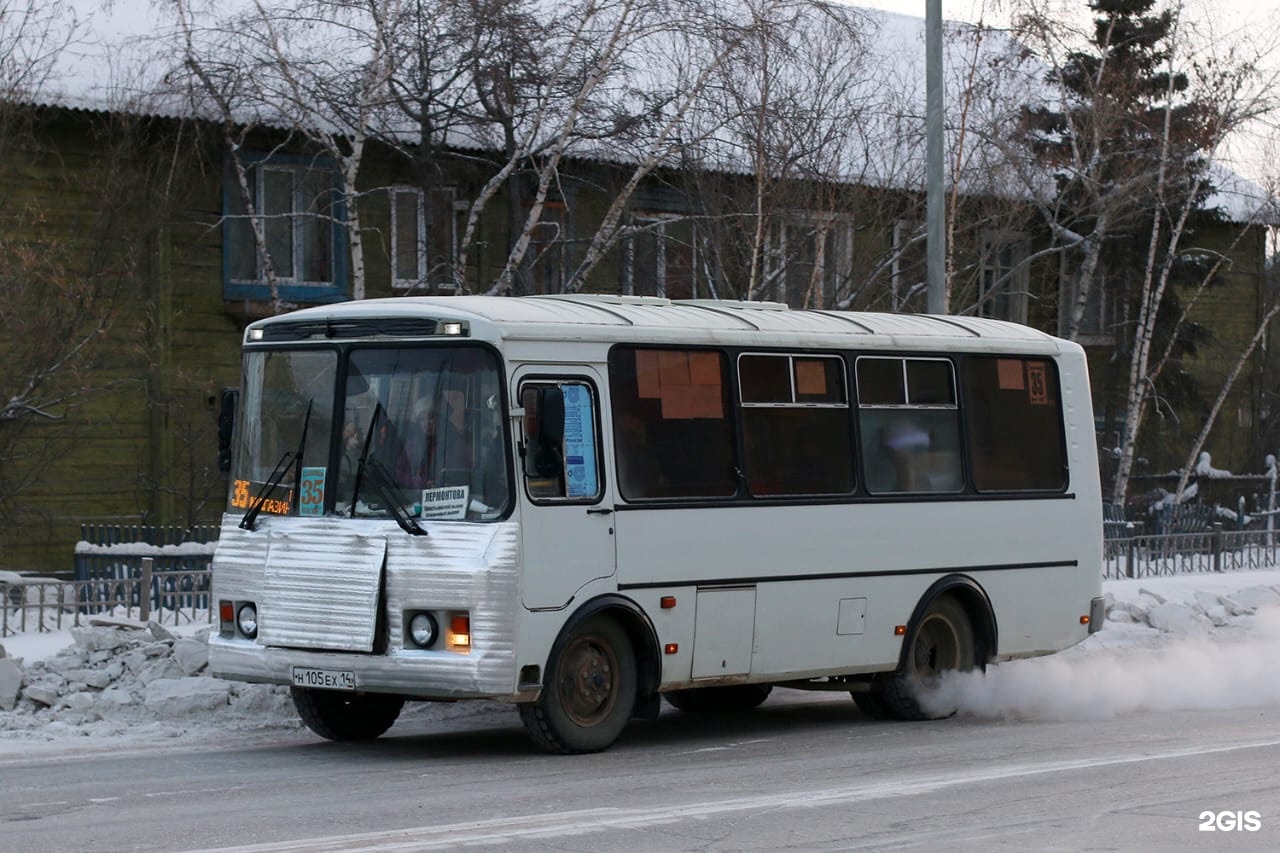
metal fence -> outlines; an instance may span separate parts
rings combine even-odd
[[[209,605],[210,573],[209,569],[155,571],[152,558],[141,558],[137,576],[67,581],[38,578],[24,578],[18,583],[0,582],[0,637],[26,632],[55,631],[86,624],[91,617],[106,615],[169,624],[212,622],[213,612]]]
[[[208,569],[219,531],[217,526],[195,526],[189,527],[107,524],[81,525],[81,539],[76,545],[74,561],[75,579],[81,581],[125,579],[139,577],[142,557],[154,559],[154,570],[158,573],[187,573]]]
[[[1280,568],[1280,534],[1266,530],[1227,530],[1219,523],[1206,531],[1188,533],[1147,534],[1135,531],[1131,536],[1110,526],[1104,542],[1104,579],[1136,578],[1183,574]]]

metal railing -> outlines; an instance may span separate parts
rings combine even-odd
[[[91,617],[106,615],[173,625],[198,622],[212,623],[213,614],[209,599],[211,573],[208,569],[188,571],[154,571],[152,558],[142,558],[139,576],[67,581],[26,577],[19,583],[0,582],[0,637],[26,632],[55,631],[86,624]]]
[[[1268,530],[1225,530],[1221,524],[1214,524],[1209,530],[1191,533],[1149,534],[1135,532],[1131,535],[1113,535],[1121,531],[1112,530],[1104,540],[1104,579],[1135,578],[1183,574],[1280,568],[1280,535]]]

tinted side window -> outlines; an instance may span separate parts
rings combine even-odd
[[[832,357],[751,354],[740,356],[738,364],[741,391],[745,474],[751,495],[784,495],[844,494],[853,490],[853,468],[851,427],[842,360]]]
[[[615,452],[620,494],[626,499],[689,497],[728,497],[737,492],[725,355],[717,351],[688,349],[656,349],[619,346],[612,350],[609,358]]]
[[[964,486],[960,451],[959,414],[955,401],[955,385],[951,362],[944,359],[919,359],[870,356],[857,359],[859,431],[867,488],[871,494],[940,493],[960,491]]]
[[[1050,359],[1002,358],[968,358],[964,364],[966,418],[975,489],[982,491],[1060,490],[1066,487],[1067,472],[1061,401],[1056,365]]]

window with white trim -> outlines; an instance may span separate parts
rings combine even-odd
[[[621,242],[622,293],[630,295],[657,296],[678,299],[698,297],[697,276],[696,228],[692,222],[675,214],[656,214],[637,213],[632,216],[626,239]]]
[[[324,158],[283,155],[266,156],[242,155],[246,160],[249,195],[248,206],[233,164],[228,164],[224,182],[224,292],[227,298],[264,298],[267,294],[267,262],[268,257],[283,298],[301,301],[327,301],[345,296],[347,271],[343,239],[345,224],[345,205],[336,168]],[[259,249],[253,226],[254,219],[261,224],[267,258]]]
[[[456,190],[450,187],[425,192],[418,186],[396,186],[389,189],[391,201],[391,287],[398,289],[428,288],[450,290],[456,288],[455,274],[457,250]]]
[[[1011,321],[1025,324],[1027,320],[1028,298],[1028,272],[1023,260],[1026,254],[1026,247],[1024,241],[990,238],[984,241],[981,255],[977,307],[976,312],[978,316]]]

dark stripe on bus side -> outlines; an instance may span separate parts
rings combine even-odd
[[[1006,493],[903,493],[887,495],[788,496],[696,498],[658,498],[642,499],[627,503],[614,503],[612,509],[619,512],[676,509],[702,509],[795,506],[855,506],[865,504],[938,503],[963,502],[1076,500],[1075,493]]]
[[[746,585],[767,583],[913,575],[938,575],[1053,568],[1077,567],[1079,563],[1076,559],[1068,561],[966,566],[858,572],[820,573],[793,575],[784,575],[680,580],[628,583],[618,584],[618,590],[629,590],[670,587]]]

